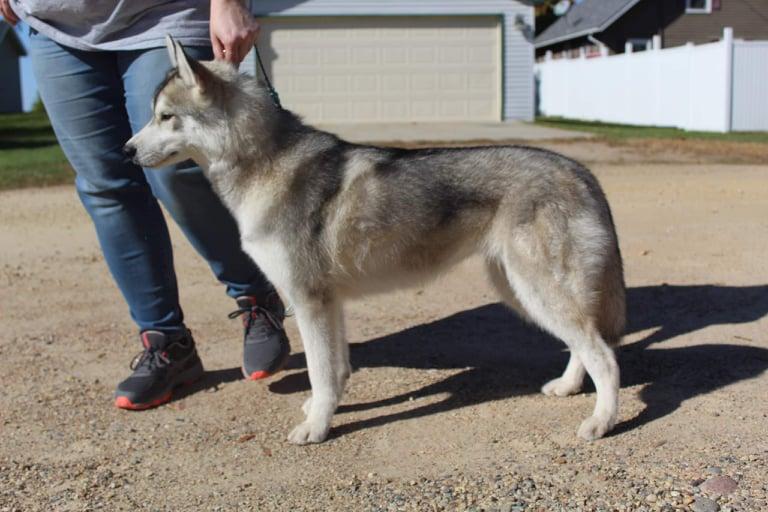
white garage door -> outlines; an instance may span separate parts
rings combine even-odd
[[[494,17],[328,17],[264,19],[260,46],[266,66],[286,107],[303,115],[308,122],[342,122],[479,121],[497,121],[501,119],[501,31],[499,19]]]

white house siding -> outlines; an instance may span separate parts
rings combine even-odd
[[[531,40],[534,26],[534,15],[532,7],[513,0],[412,0],[406,1],[346,0],[254,0],[250,2],[252,12],[260,17],[303,16],[338,17],[351,16],[499,16],[502,20],[502,62],[501,67],[502,81],[501,88],[502,118],[506,120],[516,119],[530,120],[534,117],[533,78],[534,52]],[[243,69],[255,69],[253,56],[249,55],[243,65]]]

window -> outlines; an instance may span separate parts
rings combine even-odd
[[[712,12],[712,0],[686,0],[686,13],[693,13],[706,14]]]
[[[652,49],[652,40],[650,39],[632,38],[627,41],[632,47],[632,52],[644,51]]]

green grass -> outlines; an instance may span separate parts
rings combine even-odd
[[[0,189],[6,189],[72,183],[73,173],[57,142],[49,121],[44,111],[21,114],[0,114]],[[572,120],[553,117],[541,117],[536,120],[536,124],[556,128],[593,133],[604,138],[616,140],[636,138],[716,140],[720,141],[768,143],[768,132],[737,132],[733,133],[691,132],[673,128],[649,127]]]
[[[57,142],[49,121],[44,112],[34,112],[22,114],[0,114],[0,189],[6,189],[69,183],[73,182],[73,172]]]
[[[768,143],[768,132],[735,132],[727,133],[688,131],[675,128],[638,126],[597,122],[580,121],[556,117],[539,117],[535,123],[540,125],[555,128],[592,133],[610,139],[648,138],[665,139],[687,139],[710,140],[737,142],[751,142]]]

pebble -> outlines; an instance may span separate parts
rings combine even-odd
[[[719,509],[717,502],[705,497],[697,497],[693,506],[693,512],[717,512]]]
[[[738,483],[730,477],[721,475],[710,478],[700,485],[700,489],[705,492],[712,494],[726,495],[732,493],[738,487]]]

